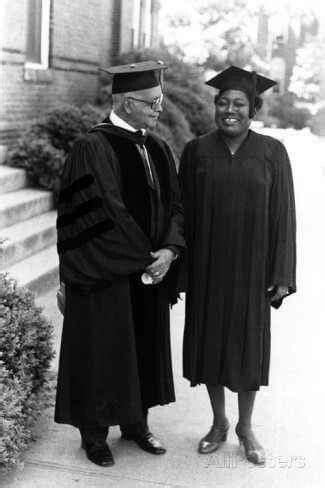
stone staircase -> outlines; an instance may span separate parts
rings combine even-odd
[[[26,286],[38,295],[39,295],[58,285],[58,258],[56,250],[56,212],[53,208],[52,194],[46,191],[29,188],[25,171],[21,169],[11,168],[0,164],[0,272],[8,272],[10,276],[16,279],[21,286]]]

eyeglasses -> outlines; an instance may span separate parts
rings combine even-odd
[[[147,104],[154,111],[158,109],[158,107],[162,105],[163,99],[163,95],[162,95],[158,97],[157,97],[151,101],[144,100],[129,96],[127,98]]]

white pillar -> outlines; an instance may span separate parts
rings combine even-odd
[[[320,84],[320,93],[321,107],[315,117],[313,127],[314,132],[319,135],[325,136],[325,63],[321,63]],[[321,43],[325,48],[325,9],[321,7],[319,14],[319,31],[318,35]]]

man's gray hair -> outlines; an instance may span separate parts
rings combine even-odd
[[[114,111],[119,110],[123,104],[127,94],[125,93],[119,93],[117,94],[112,94],[112,98],[113,106]]]

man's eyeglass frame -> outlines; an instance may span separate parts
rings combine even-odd
[[[163,95],[159,96],[161,97],[157,97],[152,101],[145,100],[129,96],[126,98],[130,99],[144,103],[149,106],[150,106],[151,109],[155,111],[158,107],[162,105],[163,99]]]

